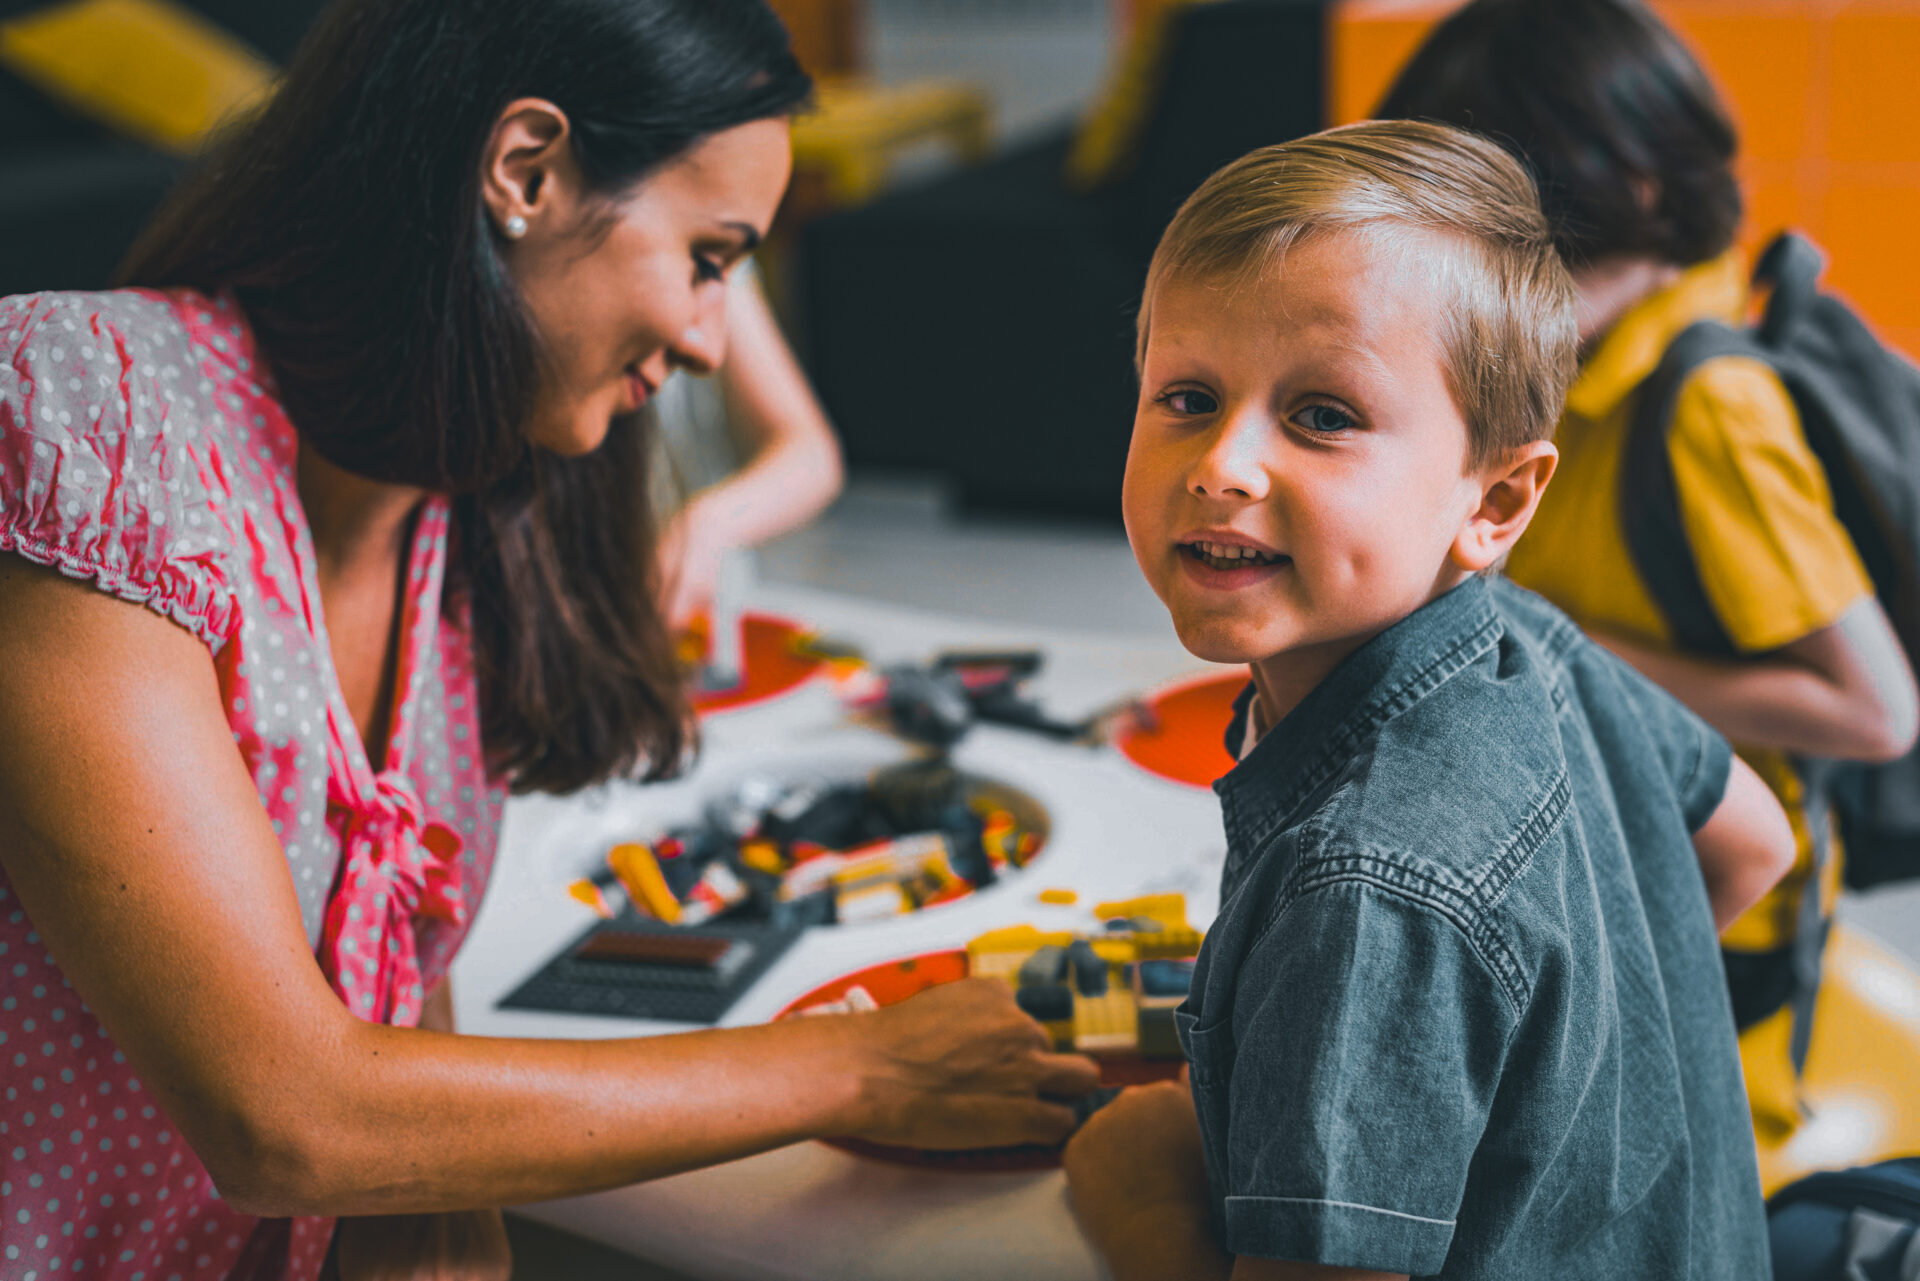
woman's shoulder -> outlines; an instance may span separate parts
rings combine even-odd
[[[221,512],[229,498],[213,446],[229,431],[229,413],[192,329],[193,308],[215,315],[216,301],[191,294],[133,290],[102,293],[45,293],[0,299],[0,550],[13,552],[159,609],[217,646],[235,619],[227,559],[230,540]]]

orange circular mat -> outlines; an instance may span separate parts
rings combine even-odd
[[[1156,722],[1149,729],[1137,723],[1122,728],[1116,743],[1123,755],[1152,774],[1188,785],[1207,788],[1236,764],[1225,748],[1224,737],[1231,720],[1233,702],[1250,677],[1237,670],[1229,674],[1205,676],[1164,689],[1146,700]]]
[[[822,660],[796,653],[795,642],[807,635],[807,629],[790,619],[749,612],[741,617],[743,677],[741,684],[733,689],[693,692],[691,700],[696,711],[706,714],[739,708],[763,702],[794,689],[820,671]],[[690,630],[689,647],[697,646],[696,652],[705,652],[706,619],[700,618]]]
[[[969,957],[963,948],[928,953],[871,966],[822,985],[795,999],[773,1016],[773,1022],[795,1015],[803,1008],[841,999],[855,985],[863,986],[880,1006],[892,1005],[934,986],[968,977]],[[1026,1171],[1058,1167],[1060,1147],[1043,1145],[949,1151],[913,1149],[853,1139],[829,1139],[828,1145],[854,1154],[903,1165],[975,1172]],[[1184,1060],[1153,1060],[1136,1057],[1100,1058],[1102,1085],[1121,1086],[1176,1079]]]

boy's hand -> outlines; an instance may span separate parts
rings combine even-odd
[[[1087,1121],[1066,1147],[1063,1159],[1074,1210],[1086,1234],[1120,1279],[1228,1277],[1233,1261],[1213,1242],[1208,1225],[1209,1192],[1198,1124],[1189,1090],[1184,1083],[1166,1082],[1128,1089]]]

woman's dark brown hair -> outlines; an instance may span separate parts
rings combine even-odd
[[[661,776],[678,769],[693,737],[684,688],[655,600],[646,429],[640,415],[616,420],[602,449],[578,459],[532,449],[523,436],[543,368],[539,340],[508,273],[478,189],[484,148],[501,110],[517,97],[544,97],[568,113],[576,159],[595,192],[615,197],[710,133],[795,110],[811,91],[779,21],[761,0],[340,0],[323,14],[265,110],[218,145],[165,204],[121,271],[126,284],[232,292],[245,311],[302,438],[331,462],[357,474],[454,495],[454,550],[448,608],[470,610],[489,766],[519,790],[570,791],[619,775]]]
[[[1574,267],[1616,255],[1648,255],[1683,267],[1716,257],[1731,245],[1741,217],[1741,200],[1731,165],[1737,145],[1735,130],[1703,70],[1674,33],[1638,0],[1473,0],[1438,25],[1400,74],[1375,114],[1382,118],[1425,119],[1470,128],[1496,139],[1526,162],[1539,185],[1543,207],[1556,228],[1556,247]]]

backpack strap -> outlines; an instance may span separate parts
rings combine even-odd
[[[1737,653],[1734,644],[1710,604],[1684,524],[1668,444],[1674,408],[1686,380],[1705,362],[1726,355],[1764,356],[1749,337],[1719,322],[1703,321],[1690,326],[1675,339],[1654,371],[1641,383],[1623,452],[1619,490],[1620,520],[1634,565],[1681,646],[1698,654],[1729,657]]]
[[[1772,365],[1763,346],[1750,335],[1713,320],[1691,325],[1675,339],[1656,368],[1640,386],[1623,453],[1619,498],[1622,526],[1634,564],[1682,648],[1706,656],[1733,657],[1738,651],[1708,599],[1684,525],[1668,444],[1676,401],[1689,376],[1705,362],[1724,356],[1747,356]],[[1806,783],[1806,817],[1812,837],[1812,874],[1798,906],[1795,935],[1788,947],[1792,984],[1788,1003],[1793,1009],[1790,1054],[1797,1075],[1804,1070],[1830,914],[1821,891],[1822,871],[1829,854],[1827,788],[1815,762],[1794,762]],[[1795,247],[1808,251],[1814,275],[1804,279],[1809,292],[1821,265],[1817,251],[1799,237],[1781,236],[1768,251],[1768,259],[1779,272],[1769,315],[1788,316],[1803,301],[1789,291],[1798,288],[1808,260]]]
[[[1825,264],[1822,254],[1808,239],[1791,232],[1783,232],[1772,241],[1756,261],[1753,276],[1754,284],[1768,286],[1771,292],[1764,314],[1758,327],[1758,337],[1763,345],[1778,347],[1784,345],[1787,333],[1806,316],[1818,294],[1818,283]]]

